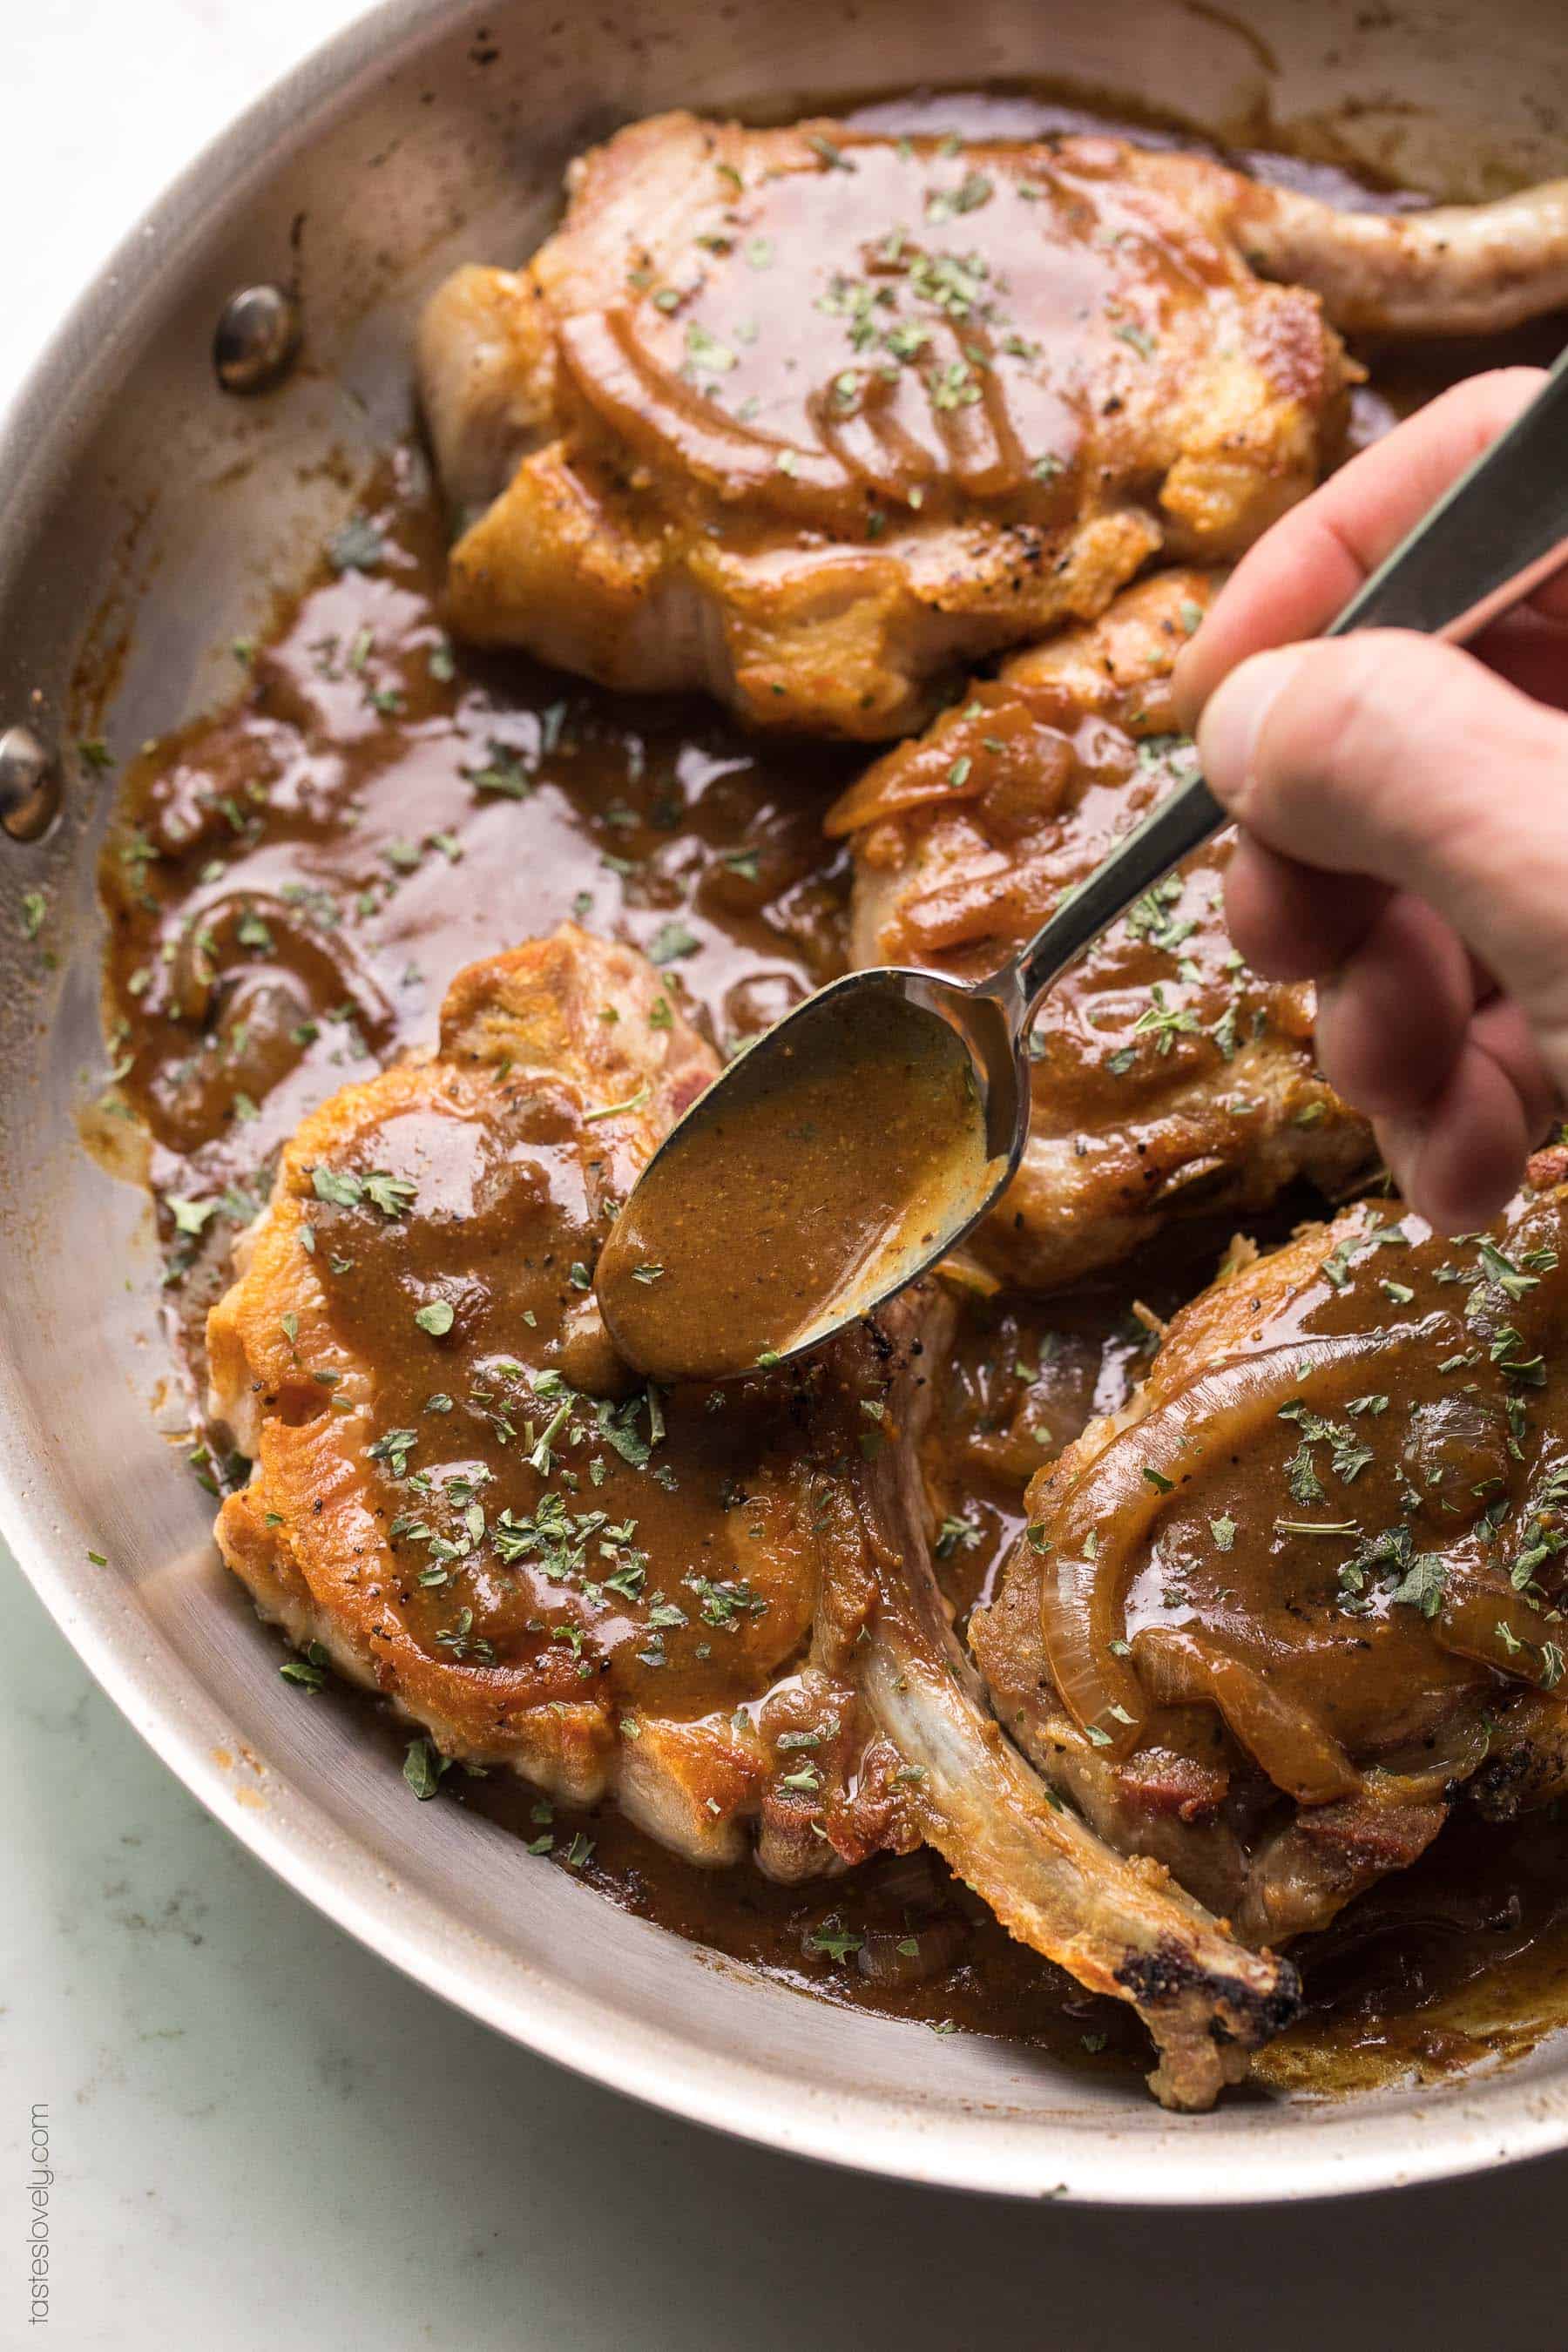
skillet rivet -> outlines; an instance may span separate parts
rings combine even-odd
[[[39,839],[49,828],[60,808],[59,773],[47,749],[26,727],[15,726],[0,733],[0,827],[14,840],[31,843]]]
[[[229,299],[220,314],[214,337],[213,363],[220,386],[227,392],[247,394],[268,389],[281,381],[290,368],[299,346],[300,330],[297,308],[289,295],[277,285],[260,284],[241,289]]]

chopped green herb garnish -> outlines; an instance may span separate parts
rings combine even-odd
[[[977,1522],[966,1516],[949,1516],[942,1521],[934,1547],[936,1559],[947,1559],[959,1549],[973,1549],[982,1541],[982,1530]]]
[[[1440,1555],[1428,1552],[1415,1555],[1408,1568],[1390,1596],[1394,1602],[1417,1607],[1426,1618],[1434,1619],[1438,1613],[1447,1580],[1447,1566]]]
[[[807,134],[806,143],[818,157],[826,168],[851,172],[858,168],[837,145],[822,134]]]
[[[165,1204],[173,1214],[176,1229],[179,1233],[194,1236],[201,1234],[220,1203],[215,1199],[201,1201],[169,1194],[164,1196]]]
[[[427,1738],[416,1738],[407,1746],[402,1776],[417,1799],[424,1801],[436,1797],[442,1778],[450,1768],[451,1759],[442,1756]]]
[[[657,966],[664,966],[697,952],[700,945],[699,939],[683,922],[672,919],[660,925],[646,950],[649,961]]]
[[[302,1656],[287,1661],[279,1668],[280,1677],[310,1695],[316,1695],[325,1687],[331,1655],[320,1642],[311,1642]]]
[[[609,1118],[630,1114],[641,1108],[651,1098],[651,1083],[646,1079],[636,1093],[619,1103],[599,1107],[585,1112],[584,1116],[585,1123],[595,1123]]]
[[[836,1961],[842,1961],[863,1948],[863,1938],[856,1933],[838,1925],[837,1920],[830,1919],[811,1933],[806,1939],[809,1948],[826,1954]]]
[[[368,518],[357,514],[340,529],[328,544],[329,561],[339,573],[351,570],[368,572],[376,569],[384,560],[385,551],[382,533]]]

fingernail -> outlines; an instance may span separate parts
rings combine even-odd
[[[1253,772],[1255,748],[1268,714],[1297,667],[1306,648],[1279,647],[1253,656],[1237,667],[1215,691],[1205,709],[1197,732],[1197,743],[1204,773],[1216,798],[1229,809],[1240,802]]]

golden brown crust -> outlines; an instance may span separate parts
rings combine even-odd
[[[248,1243],[244,1273],[209,1315],[208,1339],[215,1403],[256,1460],[251,1484],[223,1505],[216,1535],[227,1563],[296,1640],[321,1639],[342,1669],[385,1695],[433,1733],[443,1751],[481,1763],[506,1762],[561,1798],[588,1803],[605,1793],[617,1748],[616,1709],[607,1697],[585,1697],[566,1647],[546,1648],[520,1664],[468,1665],[432,1648],[412,1628],[398,1595],[408,1576],[388,1548],[387,1512],[364,1471],[368,1448],[385,1434],[378,1368],[346,1340],[317,1247],[303,1244],[323,1215],[313,1171],[353,1162],[362,1142],[374,1160],[389,1125],[437,1107],[444,1120],[479,1127],[494,1117],[499,1073],[526,1099],[555,1098],[581,1137],[585,1192],[606,1201],[631,1181],[660,1135],[713,1072],[713,1059],[641,958],[563,925],[555,935],[458,973],[444,1005],[439,1058],[401,1065],[337,1094],[301,1124],[282,1157],[271,1202]],[[810,1612],[805,1607],[770,1630],[788,1652],[797,1645]],[[658,1027],[647,1016],[661,1005],[668,1017]]]

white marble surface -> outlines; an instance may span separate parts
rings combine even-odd
[[[921,2352],[1001,2340],[1084,2352],[1260,2341],[1274,2352],[1371,2352],[1409,2336],[1431,2352],[1496,2343],[1536,2352],[1563,2342],[1561,2239],[1568,2159],[1469,2185],[1344,2206],[1153,2219],[998,2206],[858,2179],[728,2144],[578,2083],[443,2007],[346,1940],[243,1853],[196,1807],[97,1693],[8,1561],[0,1559],[0,1774],[9,1800],[0,1861],[0,2143],[5,2148],[0,2349],[48,2340],[82,2352],[262,2352],[279,2345],[456,2352],[802,2352],[820,2345]],[[87,271],[168,175],[252,90],[353,11],[331,0],[66,0],[26,11],[11,0],[1,37],[0,394]],[[53,2288],[48,2328],[28,2328],[24,2256],[26,2126],[34,2102],[49,2107]]]

